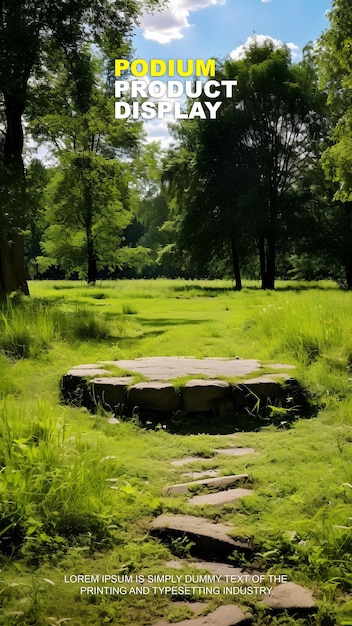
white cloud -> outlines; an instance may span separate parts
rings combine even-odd
[[[291,57],[294,62],[302,57],[302,53],[300,47],[297,45],[291,42],[286,44],[289,49],[290,49],[291,53]]]
[[[155,119],[145,122],[144,129],[147,133],[146,140],[148,143],[154,141],[160,142],[162,149],[168,149],[172,143],[174,141],[169,132],[168,127],[170,120],[165,119],[161,120],[155,118]]]
[[[230,58],[236,61],[243,59],[251,46],[256,45],[260,47],[265,46],[268,41],[272,43],[275,50],[282,48],[286,46],[290,49],[292,58],[293,61],[298,59],[300,56],[300,47],[293,43],[286,44],[282,41],[271,37],[266,35],[259,35],[255,34],[248,37],[245,43],[239,46],[230,52]]]
[[[269,3],[273,0],[261,0],[262,3]]]
[[[143,35],[146,39],[156,41],[161,44],[166,44],[175,39],[180,39],[184,37],[184,31],[189,28],[191,24],[188,19],[191,12],[203,9],[209,6],[225,4],[226,0],[173,0],[172,5],[161,11],[152,13],[147,13],[143,15],[140,24],[143,30]]]

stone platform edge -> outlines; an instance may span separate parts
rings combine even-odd
[[[132,376],[114,376],[102,366],[82,367],[71,368],[61,379],[61,396],[65,404],[85,407],[94,412],[99,405],[116,414],[121,414],[122,410],[131,411],[136,408],[141,411],[172,413],[179,411],[186,413],[201,413],[211,411],[216,414],[223,412],[253,410],[257,405],[277,404],[288,407],[299,387],[295,378],[286,374],[269,374],[230,382],[220,379],[201,379],[193,378],[177,389],[171,381],[146,381],[133,384]]]

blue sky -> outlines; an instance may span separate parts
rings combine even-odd
[[[147,60],[151,58],[200,58],[207,59],[211,57],[222,58],[231,54],[235,56],[249,37],[265,35],[284,42],[291,48],[293,61],[299,60],[303,46],[310,41],[316,40],[324,29],[328,27],[327,11],[331,8],[331,0],[170,0],[165,8],[153,14],[147,14],[142,17],[141,24],[134,34],[133,43],[135,51],[134,58],[142,58]],[[162,140],[163,144],[167,145],[167,130],[165,122],[157,121],[146,124],[151,137]]]
[[[144,16],[141,26],[136,32],[133,42],[138,56],[144,58],[197,58],[221,57],[227,55],[235,48],[244,43],[251,34],[265,35],[302,47],[309,41],[316,39],[328,23],[326,12],[331,6],[330,0],[174,0],[169,0],[167,7],[160,12]]]

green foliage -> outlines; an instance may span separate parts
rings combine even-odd
[[[38,111],[48,105],[58,112],[57,100],[50,91],[53,76],[64,68],[66,82],[64,91],[71,103],[71,111],[75,115],[84,114],[95,104],[92,92],[95,80],[90,51],[93,47],[111,58],[122,53],[128,54],[129,47],[125,42],[138,18],[142,6],[131,0],[94,0],[88,4],[85,0],[79,0],[73,3],[52,3],[44,4],[39,0],[28,0],[18,3],[5,0],[1,6],[0,43],[0,90],[4,104],[5,129],[0,162],[0,183],[1,193],[0,222],[2,235],[1,244],[3,261],[0,270],[0,289],[5,295],[17,290],[28,293],[25,273],[22,234],[26,226],[26,211],[25,182],[23,158],[23,113],[27,113],[29,100]],[[34,95],[29,98],[29,87],[30,83],[35,83]],[[156,7],[157,2],[151,0],[143,4]]]
[[[128,181],[123,166],[114,161],[107,161],[102,157],[88,153],[84,156],[80,154],[65,158],[65,165],[57,173],[52,182],[47,219],[50,225],[45,233],[44,250],[52,263],[58,264],[68,272],[83,270],[84,275],[94,281],[95,275],[89,276],[89,263],[93,260],[98,268],[107,265],[113,267],[118,263],[118,251],[121,241],[121,234],[131,218],[128,208]]]
[[[218,79],[237,80],[238,84],[231,99],[218,96],[222,102],[217,121],[203,120],[191,124],[186,120],[173,127],[180,145],[165,158],[165,178],[169,183],[169,192],[174,199],[180,216],[178,232],[178,247],[187,249],[200,266],[206,262],[211,269],[216,258],[227,260],[227,271],[233,269],[237,290],[241,289],[240,264],[252,264],[257,249],[263,288],[273,289],[277,271],[276,258],[279,245],[285,246],[289,237],[290,217],[292,221],[292,204],[289,200],[303,171],[317,159],[324,130],[324,97],[318,93],[316,69],[308,53],[301,63],[292,65],[288,48],[275,49],[269,37],[262,46],[255,37],[242,59],[235,61],[228,59],[218,68]]]

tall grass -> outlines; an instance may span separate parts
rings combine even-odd
[[[81,307],[75,307],[70,310],[62,310],[45,301],[27,301],[16,304],[9,301],[0,309],[0,350],[3,354],[11,359],[30,358],[36,358],[51,348],[54,341],[59,340],[69,341],[80,340],[101,340],[109,336],[110,332],[108,324],[103,318],[96,315],[92,312]]]
[[[350,361],[352,352],[352,305],[351,294],[342,292],[332,294],[328,292],[311,294],[306,292],[298,295],[294,298],[275,298],[274,302],[268,302],[262,307],[257,310],[253,320],[252,335],[266,343],[270,356],[274,357],[280,354],[285,354],[306,365],[311,363],[319,357],[327,356],[339,358],[346,368]]]
[[[33,414],[27,415],[26,409],[19,410],[14,402],[8,400],[0,406],[1,433],[0,438],[0,506],[1,513],[0,530],[0,551],[10,556],[26,556],[30,561],[37,560],[42,556],[67,550],[68,546],[78,542],[95,550],[97,546],[111,545],[111,533],[109,529],[109,517],[106,505],[106,474],[102,465],[97,467],[97,446],[86,447],[80,439],[70,433],[66,424],[53,418],[51,408],[39,402]]]

